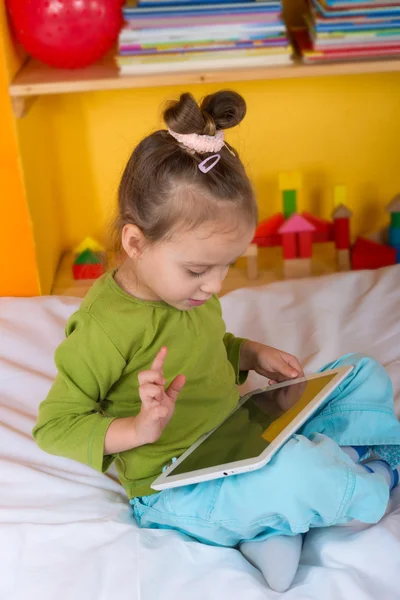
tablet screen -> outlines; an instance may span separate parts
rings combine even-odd
[[[258,457],[268,446],[291,422],[324,388],[334,378],[335,373],[273,390],[261,392],[253,395],[240,407],[180,464],[168,474],[176,475],[243,460]]]

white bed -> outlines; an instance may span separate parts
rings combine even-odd
[[[72,461],[45,454],[36,447],[30,435],[39,402],[45,397],[54,377],[53,352],[62,338],[65,321],[80,303],[77,298],[46,297],[31,299],[0,299],[0,600],[225,600],[262,600],[280,596],[267,588],[260,574],[246,562],[237,550],[208,547],[175,532],[139,530],[132,521],[124,492],[115,480]],[[225,318],[229,329],[237,334],[251,337],[297,354],[308,370],[315,370],[324,363],[346,352],[362,351],[380,360],[388,370],[394,383],[398,411],[400,415],[400,265],[379,271],[351,273],[301,281],[276,283],[259,289],[237,291],[222,299]],[[314,530],[307,536],[299,571],[291,589],[281,596],[289,600],[395,600],[400,598],[400,489],[393,494],[389,513],[378,525]],[[247,387],[258,387],[262,381],[253,376]]]

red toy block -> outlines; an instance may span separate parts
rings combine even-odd
[[[96,279],[102,275],[105,271],[103,264],[74,264],[72,268],[73,273],[73,277],[75,280],[86,279]]]
[[[396,264],[396,250],[388,246],[363,238],[357,238],[352,251],[352,267],[354,270],[369,269],[375,269]]]
[[[297,233],[287,233],[282,235],[283,257],[285,259],[292,259],[297,257]]]
[[[257,227],[254,238],[252,242],[253,243],[260,247],[265,247],[280,246],[282,242],[281,236],[278,231],[284,221],[284,217],[281,213],[277,213],[271,217],[261,222]]]
[[[337,218],[334,222],[333,229],[334,227],[334,233],[335,247],[339,250],[346,249],[350,249],[350,222],[348,218]]]
[[[314,243],[321,243],[333,241],[334,238],[333,233],[333,227],[331,222],[327,220],[317,217],[307,212],[303,212],[302,216],[314,226],[315,230],[312,238]]]
[[[298,250],[299,258],[311,258],[312,256],[313,232],[302,232],[298,234]]]
[[[254,238],[251,243],[256,245],[261,248],[262,247],[270,247],[281,246],[282,242],[282,240],[281,235],[277,234],[279,235],[274,235],[267,237],[254,237]]]
[[[268,237],[272,235],[277,234],[279,229],[284,222],[284,218],[281,213],[277,213],[271,217],[261,222],[257,227],[255,235],[257,237]]]

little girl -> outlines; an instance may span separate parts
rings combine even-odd
[[[119,215],[117,226],[125,258],[120,267],[98,279],[66,327],[66,338],[56,351],[57,379],[42,404],[33,434],[40,447],[48,452],[74,459],[103,472],[115,461],[121,483],[128,494],[137,523],[142,527],[175,529],[186,533],[204,543],[238,548],[263,573],[270,586],[281,591],[290,585],[298,566],[302,536],[309,528],[346,523],[353,519],[375,524],[385,512],[390,492],[398,477],[400,427],[394,415],[391,385],[385,370],[370,358],[352,355],[328,366],[352,364],[356,367],[317,416],[286,444],[271,463],[258,471],[156,493],[150,487],[163,468],[204,434],[222,422],[239,401],[238,387],[251,369],[276,382],[304,374],[296,357],[268,346],[236,337],[226,332],[217,295],[231,263],[243,254],[253,237],[258,218],[253,190],[236,151],[225,141],[223,130],[237,125],[247,112],[244,100],[234,92],[224,91],[207,96],[199,107],[190,94],[184,94],[163,113],[167,129],[154,132],[139,143],[128,162],[119,189]],[[389,462],[375,458],[363,466],[357,463],[369,454],[371,446]]]

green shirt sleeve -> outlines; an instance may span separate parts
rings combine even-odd
[[[38,419],[33,432],[33,436],[40,447],[47,452],[73,459],[90,466],[99,471],[106,471],[115,457],[111,455],[104,456],[104,441],[107,429],[114,419],[103,415],[101,411],[101,403],[114,383],[119,380],[126,363],[123,357],[105,331],[89,313],[80,309],[68,322],[66,332],[67,337],[58,348],[55,355],[55,361],[58,371],[56,379],[47,397],[40,405]]]
[[[228,359],[232,365],[234,369],[236,376],[236,381],[237,385],[242,385],[247,381],[248,371],[240,371],[240,352],[242,344],[247,340],[243,338],[236,337],[231,333],[226,332],[224,336],[224,343],[226,348]]]

